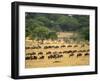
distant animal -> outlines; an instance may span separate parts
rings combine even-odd
[[[72,53],[78,52],[77,51],[77,50],[73,50]]]
[[[44,59],[44,56],[40,56],[42,57],[39,57],[39,59]]]
[[[62,45],[61,48],[66,47],[65,45]]]
[[[78,53],[77,56],[78,57],[82,56],[82,54],[80,53]]]
[[[38,55],[42,55],[43,53],[44,52],[39,52]]]
[[[62,54],[64,52],[59,52],[59,54]]]
[[[68,55],[70,56],[68,57],[71,57],[75,55],[72,53]]]
[[[25,47],[25,49],[30,49],[30,47]]]
[[[66,52],[68,53],[72,53],[72,51],[70,50],[68,51]]]
[[[59,48],[59,46],[55,46],[54,48]]]
[[[30,57],[25,57],[25,60],[30,60],[32,58]]]
[[[68,45],[67,47],[72,47],[72,45]]]
[[[45,53],[47,54],[51,54],[50,50],[49,52]]]
[[[68,53],[68,51],[63,51],[63,53]]]
[[[37,58],[37,56],[31,56],[31,60],[36,60]]]
[[[84,57],[85,56],[89,56],[89,53],[85,53]]]

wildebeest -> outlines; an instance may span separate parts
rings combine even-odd
[[[62,54],[64,52],[59,52],[59,54]]]
[[[66,47],[65,45],[62,45],[61,48]]]
[[[82,54],[80,53],[78,53],[77,56],[78,57],[82,56]]]
[[[30,49],[30,47],[25,47],[25,49]]]
[[[72,53],[68,55],[70,56],[68,57],[71,57],[75,55]]]
[[[36,60],[37,58],[37,56],[31,56],[31,60]]]
[[[50,50],[49,52],[45,53],[47,54],[51,54]]]
[[[48,46],[44,46],[44,49],[48,49]]]
[[[44,52],[39,52],[38,55],[42,55],[43,53]]]
[[[89,56],[89,53],[85,53],[84,56]]]
[[[68,53],[72,53],[72,51],[70,50],[68,51],[66,52]]]
[[[42,57],[39,57],[39,59],[44,59],[44,56],[40,56]]]
[[[53,55],[49,55],[48,58],[49,59],[51,59],[55,57]]]
[[[86,50],[80,50],[77,52],[86,52]]]
[[[67,47],[72,47],[72,45],[68,45]]]
[[[31,58],[32,57],[27,57],[26,55],[25,60],[30,60]]]
[[[78,52],[77,51],[77,50],[73,50],[72,53]]]
[[[54,48],[59,48],[59,46],[55,46]]]

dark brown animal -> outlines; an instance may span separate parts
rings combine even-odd
[[[61,48],[66,47],[65,45],[62,45]]]
[[[67,47],[72,47],[72,45],[68,45]]]
[[[31,60],[37,60],[37,56],[31,56]]]
[[[47,54],[51,54],[50,50],[49,52],[45,53]]]
[[[43,55],[43,52],[39,52],[38,55]]]
[[[74,45],[74,47],[78,47],[78,45]]]
[[[85,56],[89,56],[89,53],[85,53],[84,57]]]
[[[39,59],[44,59],[44,56],[40,56],[42,57],[39,57]]]
[[[82,54],[80,53],[78,53],[77,56],[78,57],[82,56]]]
[[[75,55],[72,53],[68,55],[70,56],[68,57],[71,57]]]

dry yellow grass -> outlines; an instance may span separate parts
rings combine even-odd
[[[78,44],[76,45],[79,47],[75,47],[73,46],[77,44],[74,44],[70,44],[72,47],[67,47],[69,44],[63,43],[57,43],[43,44],[39,44],[35,42],[35,43],[30,42],[30,43],[31,46],[35,45],[35,46],[39,45],[43,48],[39,49],[26,49],[26,54],[29,53],[36,52],[36,55],[34,55],[38,57],[37,58],[39,57],[38,52],[43,52],[43,54],[45,58],[44,59],[30,60],[25,60],[25,68],[31,68],[46,67],[55,67],[60,66],[58,67],[63,66],[72,66],[85,65],[89,65],[89,56],[84,56],[85,52],[83,53],[79,52],[83,55],[79,57],[77,57],[77,52],[73,54],[75,55],[70,57],[69,58],[69,54],[61,54],[64,56],[62,58],[52,59],[48,59],[48,55],[46,55],[46,52],[51,51],[52,52],[56,52],[54,51],[60,52],[72,50],[72,51],[75,50],[79,51],[80,50],[88,50],[89,48],[89,46],[85,44],[85,46],[83,47],[81,47],[81,44]],[[44,49],[44,46],[62,46],[60,45],[65,45],[66,47],[60,48],[62,47],[56,48],[52,48]],[[56,61],[58,62],[55,62]]]

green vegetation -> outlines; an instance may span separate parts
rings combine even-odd
[[[72,38],[75,40],[77,40],[77,38],[79,39],[88,40],[89,42],[89,16],[87,15],[69,15],[65,14],[67,15],[63,14],[54,14],[38,13],[26,13],[26,17],[25,15],[26,21],[25,19],[26,27],[26,38],[27,36],[33,39],[42,39],[40,40],[50,39],[54,40],[58,38],[57,36],[57,32],[75,32],[79,35]]]

